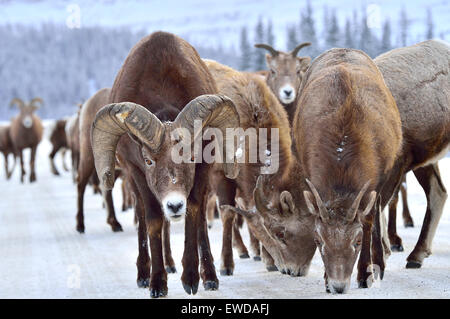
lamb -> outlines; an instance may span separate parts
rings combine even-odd
[[[26,173],[24,167],[23,154],[23,150],[29,148],[31,149],[30,163],[30,175],[29,179],[31,183],[36,181],[35,164],[35,159],[37,148],[42,138],[43,132],[43,126],[39,117],[34,113],[39,107],[36,103],[44,104],[41,98],[34,98],[27,104],[22,100],[18,98],[15,98],[11,101],[10,106],[17,105],[20,111],[19,115],[11,120],[10,133],[11,140],[13,145],[14,153],[19,155],[21,167],[21,182],[24,183],[24,177]]]

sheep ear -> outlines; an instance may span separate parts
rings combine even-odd
[[[272,61],[272,57],[273,58],[271,54],[266,54],[266,62],[268,66],[270,66]]]
[[[318,216],[318,213],[313,204],[315,200],[314,195],[309,191],[305,191],[303,192],[305,200],[305,201],[307,205],[308,209],[312,215],[317,216]]]
[[[297,57],[298,60],[300,64],[300,71],[302,72],[306,72],[308,69],[311,63],[311,58],[309,57]]]

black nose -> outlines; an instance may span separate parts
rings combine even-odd
[[[284,90],[282,91],[286,94],[285,95],[289,97],[291,95],[292,91],[293,90]]]
[[[168,202],[167,204],[167,208],[173,212],[175,214],[182,208],[183,204],[183,202],[171,203],[173,202]]]
[[[334,287],[335,292],[339,294],[342,294],[344,291],[344,287]]]

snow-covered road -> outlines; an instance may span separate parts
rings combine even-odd
[[[76,189],[68,172],[57,178],[50,173],[48,158],[50,147],[48,140],[44,140],[38,149],[37,172],[37,183],[20,185],[18,166],[11,180],[7,182],[3,169],[3,157],[0,162],[0,298],[149,298],[149,290],[136,288],[136,278],[137,236],[131,211],[120,212],[121,196],[117,186],[114,193],[117,216],[124,229],[123,233],[113,233],[106,223],[106,212],[102,209],[101,198],[92,194],[92,189],[88,188],[85,199],[85,216],[86,234],[80,235],[75,231]],[[400,213],[398,217],[399,234],[404,240],[405,252],[395,253],[389,258],[384,280],[370,289],[358,289],[353,273],[352,288],[347,295],[332,296],[324,292],[323,267],[320,257],[316,253],[308,277],[292,277],[276,272],[267,272],[262,262],[256,262],[251,259],[236,259],[234,276],[219,276],[220,286],[218,291],[204,291],[201,285],[196,296],[190,296],[185,293],[180,282],[184,234],[182,223],[172,224],[172,249],[178,272],[169,276],[169,298],[397,298],[450,298],[450,203],[446,205],[433,245],[433,255],[424,261],[423,269],[405,269],[405,259],[416,243],[425,211],[426,203],[422,190],[415,180],[411,173],[408,177],[409,204],[416,226],[413,230],[403,228]],[[221,239],[221,224],[218,219],[210,233],[210,240],[217,270],[220,263]],[[450,157],[439,162],[444,182],[450,189]],[[243,232],[244,241],[248,244],[248,236],[245,226]],[[59,154],[56,161],[58,167],[62,170]]]

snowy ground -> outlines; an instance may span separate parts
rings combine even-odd
[[[60,178],[51,175],[47,158],[50,148],[49,142],[45,139],[38,149],[37,172],[37,184],[19,183],[19,169],[16,170],[11,180],[7,182],[3,170],[3,157],[0,162],[0,269],[0,298],[149,298],[148,289],[138,289],[135,282],[136,278],[137,236],[131,211],[124,213],[120,212],[121,195],[115,190],[115,201],[118,218],[125,231],[113,234],[106,222],[106,215],[102,207],[100,197],[93,195],[91,189],[87,190],[85,200],[85,217],[86,233],[82,236],[75,231],[76,191],[69,173],[64,172]],[[423,269],[405,269],[405,259],[416,243],[426,206],[425,196],[412,175],[408,175],[409,201],[416,227],[412,229],[403,228],[400,213],[398,218],[399,234],[404,240],[405,252],[394,254],[389,258],[384,280],[377,286],[370,289],[357,289],[354,273],[351,289],[347,295],[333,296],[325,293],[323,278],[323,266],[320,257],[316,253],[308,277],[290,277],[277,272],[267,272],[262,262],[256,262],[251,259],[235,259],[235,274],[230,277],[219,276],[220,286],[219,291],[205,292],[200,284],[198,295],[190,296],[185,293],[180,282],[181,270],[181,260],[184,239],[183,224],[173,224],[171,242],[178,273],[168,275],[169,298],[390,298],[450,298],[450,204],[446,206],[434,242],[433,255],[424,261]],[[220,263],[221,237],[221,223],[217,220],[209,234],[217,270]],[[440,165],[445,185],[450,188],[450,158],[446,157]],[[244,241],[248,244],[248,233],[243,230]],[[56,164],[61,167],[59,155]]]

